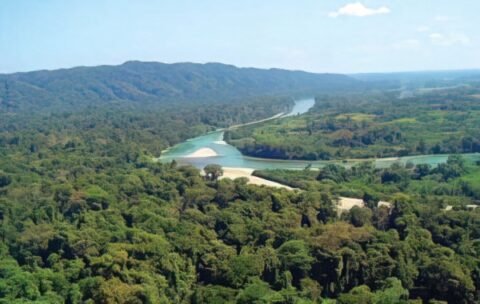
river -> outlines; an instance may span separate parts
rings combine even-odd
[[[225,167],[260,169],[302,169],[309,165],[313,168],[320,168],[328,164],[334,163],[344,165],[348,167],[366,160],[346,160],[324,161],[311,161],[279,160],[249,157],[241,154],[239,150],[223,141],[224,131],[215,131],[205,135],[190,139],[182,143],[178,144],[163,152],[159,160],[162,162],[170,162],[175,159],[179,164],[190,164],[198,168],[202,168],[209,164],[215,163]],[[414,164],[426,164],[435,165],[447,161],[448,155],[418,155],[398,158],[370,159],[375,162],[375,165],[380,168],[388,167],[394,163],[404,163],[411,162]],[[308,112],[315,102],[313,98],[297,100],[291,112],[276,119],[288,119],[289,116],[300,115]],[[202,148],[209,148],[217,152],[218,156],[203,158],[192,158],[186,156]],[[464,154],[465,158],[476,160],[480,160],[480,154]]]

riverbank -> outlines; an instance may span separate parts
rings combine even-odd
[[[224,172],[222,178],[228,178],[232,179],[241,178],[248,178],[249,184],[270,186],[268,187],[283,188],[289,190],[294,190],[294,188],[275,182],[258,177],[252,175],[255,169],[245,168],[238,168],[224,167],[223,170]]]
[[[227,130],[229,130],[246,126],[260,123],[290,115],[290,113],[288,114],[284,114],[286,113],[282,112],[269,117],[262,119],[241,124],[234,125],[224,128],[219,128],[215,130],[209,132],[203,135],[191,138],[185,140],[184,143],[187,142],[194,140],[199,137],[214,133],[223,132]],[[180,145],[181,144],[176,144],[178,145],[171,146],[161,151],[161,155],[165,154],[163,153],[168,153],[170,150],[176,146]],[[225,141],[223,140],[223,136],[222,135],[222,140],[215,141],[214,143],[222,145],[230,145]],[[182,156],[186,158],[189,157],[197,157],[195,156],[190,156],[194,153],[189,154],[191,155],[184,156]],[[198,156],[201,157],[203,156]]]
[[[298,189],[289,187],[283,184],[258,177],[252,175],[255,170],[248,168],[231,168],[227,167],[223,169],[224,173],[221,179],[229,178],[233,180],[237,178],[244,178],[248,179],[248,184],[258,185],[262,185],[277,188],[281,188],[292,191],[293,190],[300,190]],[[354,198],[346,197],[340,197],[335,201],[336,205],[337,211],[340,214],[344,212],[349,211],[354,207],[364,208],[365,206],[363,199]],[[377,206],[386,206],[387,208],[391,208],[391,203],[387,202],[380,201]]]
[[[390,166],[395,163],[405,164],[409,162],[416,164],[428,164],[434,166],[446,162],[448,158],[448,154],[425,155],[418,155],[403,157],[372,158],[368,159],[322,160],[314,161],[267,159],[244,156],[237,148],[228,144],[224,141],[224,135],[223,131],[214,131],[188,140],[163,151],[159,159],[162,162],[171,162],[173,159],[182,165],[192,165],[202,170],[206,165],[214,163],[226,168],[249,168],[257,170],[272,169],[288,169],[301,170],[308,166],[313,170],[321,168],[329,164],[335,164],[349,167],[366,162],[373,162],[376,168],[385,168]],[[314,99],[309,100],[299,100],[296,104],[297,109],[292,111],[296,115],[304,113],[314,104]],[[465,158],[472,161],[480,161],[480,154],[463,154]],[[215,151],[217,155],[210,153],[194,153],[203,148],[209,148]],[[281,119],[280,113],[267,119]]]

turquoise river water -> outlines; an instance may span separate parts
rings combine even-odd
[[[190,139],[182,143],[178,144],[163,152],[159,160],[163,162],[170,162],[175,159],[179,164],[190,164],[198,168],[203,168],[205,165],[214,163],[226,167],[233,167],[259,169],[302,169],[309,165],[313,168],[320,168],[330,163],[335,163],[350,166],[366,160],[347,160],[325,161],[308,161],[286,160],[278,160],[248,157],[241,154],[239,150],[223,141],[224,131],[215,131],[205,135]],[[448,155],[418,155],[398,158],[372,159],[377,167],[386,167],[399,162],[404,164],[408,162],[415,164],[426,164],[435,165],[447,161]],[[296,101],[295,105],[291,112],[276,119],[282,119],[289,116],[300,115],[307,112],[314,104],[314,99],[310,98]],[[219,156],[203,158],[192,158],[186,156],[202,148],[212,148]],[[475,160],[480,160],[480,154],[464,154],[465,158]]]

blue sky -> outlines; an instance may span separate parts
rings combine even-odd
[[[338,72],[343,73],[480,68],[480,0],[363,0],[359,1],[315,0],[246,0],[238,1],[216,0],[47,0],[0,0],[0,73],[70,67],[82,65],[119,64],[129,60],[172,62],[219,62],[265,68],[273,67],[321,72]]]

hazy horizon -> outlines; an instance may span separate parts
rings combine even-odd
[[[300,69],[295,69],[276,67],[240,66],[232,63],[209,61],[211,62],[196,62],[190,61],[172,62],[150,61],[146,61],[134,59],[128,60],[119,63],[88,65],[75,65],[67,67],[46,68],[42,69],[29,70],[10,72],[0,72],[0,75],[5,75],[21,73],[25,73],[46,71],[66,70],[80,68],[92,68],[104,66],[120,66],[129,62],[155,63],[171,65],[176,64],[198,64],[202,65],[209,64],[219,64],[233,66],[242,69],[260,69],[264,70],[277,69],[298,72],[303,72],[317,74],[340,74],[344,75],[381,74],[391,74],[414,73],[425,73],[460,72],[464,71],[466,72],[471,71],[473,72],[480,71],[480,68],[447,69],[427,70],[403,70],[393,71],[371,72],[358,72],[348,73],[323,71],[321,72],[311,71]]]
[[[451,1],[426,0],[419,3],[413,0],[395,1],[391,0],[333,1],[304,0],[293,3],[289,1],[264,1],[260,3],[250,0],[239,3],[227,3],[217,0],[196,1],[182,0],[170,3],[147,0],[133,2],[124,0],[68,2],[56,0],[39,1],[27,0],[0,3],[0,73],[8,73],[67,68],[82,66],[118,65],[131,60],[171,63],[186,62],[204,63],[217,62],[243,67],[276,68],[321,73],[339,73],[344,74],[460,70],[475,70],[480,68],[480,34],[478,30],[476,13],[480,8],[480,2],[471,0]]]

